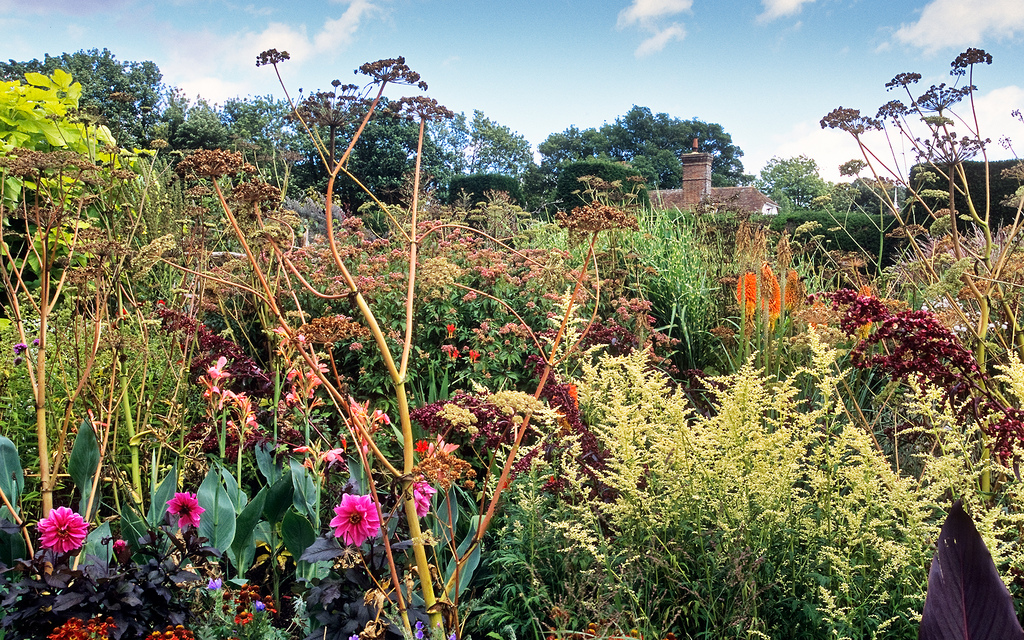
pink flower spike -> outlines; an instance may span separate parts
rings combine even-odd
[[[201,514],[205,512],[205,508],[200,506],[195,493],[175,493],[174,497],[167,502],[168,510],[170,514],[178,516],[178,526],[183,532],[190,526],[199,528]]]
[[[335,529],[335,536],[344,540],[345,544],[359,546],[367,539],[379,535],[380,531],[380,521],[376,507],[370,495],[357,496],[346,494],[342,497],[341,503],[334,508],[336,515],[330,522],[329,526]]]
[[[225,356],[221,356],[214,365],[209,368],[207,372],[211,379],[215,381],[228,375],[222,371],[225,366],[226,366],[227,360]]]
[[[430,443],[428,447],[428,456],[433,455],[437,451],[448,454],[453,452],[458,449],[459,445],[446,443],[442,438],[438,437],[436,443]]]
[[[372,415],[372,423],[381,422],[388,425],[391,425],[391,422],[387,414],[377,408]]]
[[[321,459],[329,465],[338,462],[344,461],[344,448],[335,448],[322,454]]]
[[[37,529],[40,535],[41,546],[62,554],[80,548],[86,539],[88,531],[88,525],[82,516],[67,507],[58,507],[51,510],[48,516],[38,522]]]
[[[417,516],[421,518],[430,512],[432,496],[438,491],[425,481],[419,481],[414,484],[414,498]]]
[[[308,453],[311,451],[310,447],[306,446],[299,446],[301,447],[297,447],[292,450],[293,453],[299,453],[303,454]]]

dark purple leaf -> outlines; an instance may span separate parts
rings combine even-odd
[[[341,547],[336,538],[332,536],[327,537],[321,536],[314,541],[301,555],[300,560],[307,562],[332,561],[336,558],[341,556],[345,553],[345,548]]]
[[[941,530],[930,571],[927,595],[918,640],[1024,640],[1024,633],[1016,617],[1012,598],[1000,578],[991,556],[969,515],[963,510],[961,502],[957,501],[953,506]]]

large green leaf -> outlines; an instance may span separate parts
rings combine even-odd
[[[236,513],[240,513],[247,503],[248,499],[244,491],[240,490],[238,482],[226,467],[220,465],[220,473],[226,489],[231,500]]]
[[[151,491],[151,499],[147,517],[150,526],[155,527],[161,524],[167,511],[167,502],[172,499],[177,487],[177,472],[175,463],[161,482],[156,488]]]
[[[453,539],[458,524],[459,516],[459,510],[457,494],[457,488],[453,486],[445,494],[436,511],[436,521],[437,525],[434,529],[434,533],[445,546],[449,545]]]
[[[108,539],[107,545],[102,542],[104,538],[110,538],[111,534],[109,521],[105,521],[91,531],[90,531],[83,547],[82,556],[83,560],[87,560],[89,556],[94,556],[107,563],[110,563],[112,552],[112,545]]]
[[[451,559],[447,565],[445,573],[445,584],[455,572],[457,558],[467,557],[459,573],[459,578],[456,593],[461,595],[468,586],[476,569],[479,565],[483,544],[482,542],[474,547],[471,553],[466,557],[479,524],[480,516],[472,516],[469,530],[458,548],[456,557]],[[449,598],[454,600],[456,594],[446,594]]]
[[[255,451],[255,455],[258,467],[261,473],[267,481],[267,485],[273,485],[280,479],[283,474],[283,466],[280,459],[276,458],[271,446],[265,443],[256,444]]]
[[[216,467],[212,467],[199,488],[197,494],[199,505],[206,510],[201,517],[199,529],[200,535],[208,539],[210,545],[223,553],[229,548],[234,538],[236,527],[236,517],[234,507],[229,495],[223,484],[219,473]]]
[[[10,439],[0,435],[0,488],[11,504],[17,510],[17,505],[24,487],[24,479],[23,470],[17,448]],[[0,511],[0,515],[8,514],[5,506]]]
[[[254,534],[263,512],[266,499],[269,492],[264,486],[243,509],[236,519],[235,535],[230,547],[236,566],[239,575],[243,575],[248,570],[248,566],[251,562],[251,553],[247,554],[246,550],[252,550],[254,546]]]
[[[294,510],[289,509],[282,520],[281,535],[286,548],[295,559],[299,559],[305,550],[312,545],[316,538],[315,531],[307,518]]]
[[[95,474],[100,464],[100,455],[99,446],[94,429],[90,420],[84,419],[79,427],[68,463],[68,472],[80,493],[79,511],[86,520],[91,520],[92,514],[86,512]],[[91,511],[95,512],[97,505],[93,504]]]
[[[145,523],[137,513],[126,502],[121,505],[120,518],[121,536],[127,542],[135,553],[140,549],[139,539],[147,533],[147,527]]]
[[[289,460],[293,488],[293,505],[298,512],[305,515],[313,521],[317,522],[318,494],[316,481],[312,474],[297,460],[293,458]]]
[[[269,488],[264,509],[264,516],[266,520],[273,524],[279,523],[292,503],[293,487],[290,472],[287,472],[274,484]]]

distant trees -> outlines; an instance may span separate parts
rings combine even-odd
[[[111,130],[120,145],[127,148],[147,146],[153,136],[153,128],[159,121],[161,100],[165,90],[160,70],[155,63],[148,61],[140,62],[118,61],[108,49],[104,48],[54,56],[45,55],[43,60],[0,62],[0,79],[9,81],[22,79],[26,72],[35,72],[49,75],[59,68],[71,74],[74,80],[82,85],[80,108],[85,114],[100,118]]]
[[[816,161],[805,155],[785,159],[774,157],[764,166],[754,184],[759,190],[777,202],[782,210],[787,212],[797,209],[810,209],[816,198],[828,195],[832,189],[832,185],[820,177]]]
[[[714,186],[732,186],[748,183],[751,177],[744,174],[740,159],[743,154],[720,125],[701,121],[697,119],[683,120],[664,113],[655,114],[647,107],[633,106],[630,111],[598,129],[593,128],[581,130],[573,126],[560,133],[550,135],[538,148],[542,158],[541,173],[556,176],[559,167],[566,162],[590,159],[604,159],[628,162],[647,179],[649,186],[664,189],[680,188],[682,179],[680,155],[693,150],[693,140],[698,139],[698,151],[712,154],[712,180]]]

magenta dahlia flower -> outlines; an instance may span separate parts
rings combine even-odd
[[[178,517],[178,527],[183,531],[190,527],[199,527],[201,514],[205,512],[205,509],[199,505],[196,494],[190,493],[175,493],[174,497],[167,502],[168,510],[169,513]]]
[[[334,508],[336,515],[328,524],[335,529],[335,536],[343,539],[347,545],[360,545],[368,538],[378,535],[380,531],[380,519],[375,505],[370,495],[355,496],[346,493],[342,498],[341,503]]]
[[[430,512],[432,496],[438,491],[425,481],[419,481],[414,484],[414,498],[417,516],[421,518]]]
[[[86,539],[88,531],[88,525],[82,516],[67,507],[58,507],[51,510],[48,516],[38,522],[37,529],[40,535],[41,546],[47,549],[51,549],[58,553],[65,553],[80,548]]]

